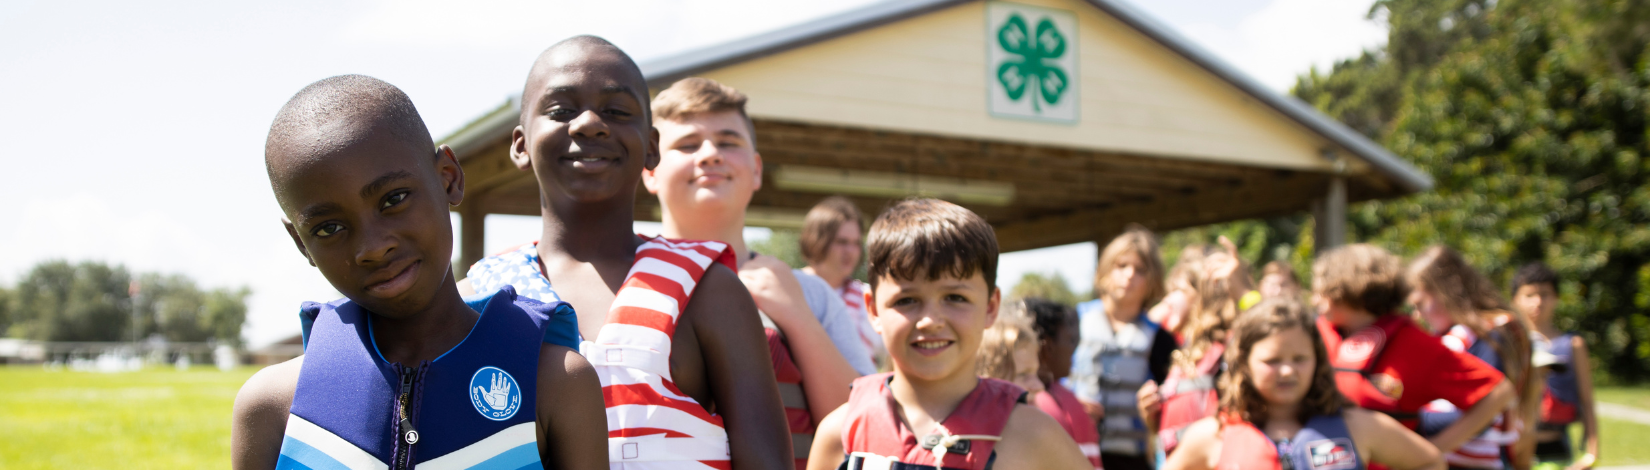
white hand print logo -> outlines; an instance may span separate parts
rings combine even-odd
[[[477,370],[470,383],[469,393],[472,403],[478,412],[490,420],[501,421],[511,418],[520,407],[522,396],[519,386],[510,374],[496,367],[486,366]]]
[[[486,403],[494,410],[503,410],[509,406],[509,392],[511,389],[511,385],[505,378],[504,374],[501,372],[492,375],[491,386],[488,390],[481,387],[475,387],[475,392],[483,397]]]

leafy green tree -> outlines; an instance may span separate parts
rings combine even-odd
[[[169,341],[178,342],[203,342],[216,339],[237,346],[243,341],[240,332],[246,315],[245,298],[251,293],[247,288],[231,289],[202,290],[188,277],[176,275],[145,274],[138,279],[143,292],[133,300],[138,309],[142,336],[157,334]]]
[[[130,341],[133,337],[134,322],[138,338],[158,335],[173,342],[201,342],[215,340],[238,346],[244,343],[241,334],[247,311],[245,301],[251,292],[245,287],[204,291],[186,276],[150,274],[133,276],[122,267],[93,262],[74,264],[59,260],[41,263],[31,270],[12,291],[0,290],[0,324],[8,336],[50,341]],[[138,287],[138,296],[132,297],[130,287]]]
[[[770,237],[765,240],[758,241],[750,244],[749,248],[753,251],[778,258],[794,268],[800,268],[807,265],[806,261],[801,252],[800,245],[800,231],[795,229],[773,229]]]
[[[129,339],[130,327],[128,284],[130,276],[124,267],[88,262],[72,265],[64,260],[43,262],[34,268],[16,285],[14,321],[8,331],[12,336],[51,341],[117,341]]]
[[[1035,297],[1050,300],[1068,306],[1073,306],[1082,301],[1089,300],[1074,293],[1066,279],[1059,272],[1047,273],[1028,272],[1022,275],[1021,279],[1017,282],[1008,295],[1009,299],[1018,299]]]
[[[12,291],[0,286],[0,336],[4,336],[9,328],[11,321],[11,311],[13,310],[12,301],[13,296]]]
[[[1388,20],[1390,35],[1386,47],[1337,64],[1330,73],[1303,75],[1293,93],[1374,139],[1436,178],[1436,190],[1397,200],[1354,205],[1350,215],[1352,238],[1384,245],[1403,255],[1433,244],[1450,245],[1494,278],[1506,280],[1520,264],[1543,260],[1561,273],[1559,326],[1586,334],[1605,376],[1630,382],[1650,378],[1643,364],[1650,356],[1650,229],[1650,166],[1646,112],[1650,107],[1650,2],[1623,0],[1381,0],[1372,9],[1372,15]]]

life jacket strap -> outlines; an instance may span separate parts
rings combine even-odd
[[[647,462],[658,461],[723,461],[731,459],[727,439],[718,439],[683,437],[666,437],[661,434],[644,436],[608,438],[609,460],[613,463]]]

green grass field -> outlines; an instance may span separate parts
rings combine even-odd
[[[244,381],[256,370],[250,368],[227,372],[201,367],[183,373],[167,367],[132,373],[103,374],[44,370],[33,367],[0,367],[0,469],[147,468],[181,469],[228,468],[230,417],[234,395]],[[1604,444],[1602,466],[1639,465],[1650,463],[1650,426],[1602,417],[1601,425]],[[1650,387],[1598,389],[1598,400],[1650,409]]]
[[[205,367],[183,372],[164,367],[139,372],[109,374],[49,371],[36,366],[0,367],[0,469],[132,468],[196,469],[228,468],[230,418],[234,396],[242,383],[256,370],[250,369],[222,372]]]

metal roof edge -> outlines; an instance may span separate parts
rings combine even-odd
[[[956,5],[967,3],[973,0],[896,0],[878,3],[830,16],[783,27],[779,29],[647,61],[639,66],[651,87],[665,87],[677,80],[705,71],[778,53],[921,15]]]
[[[497,138],[499,134],[509,134],[519,124],[520,96],[513,93],[505,103],[472,121],[451,134],[438,141],[437,145],[448,145],[458,157],[462,158],[479,150],[488,140]]]
[[[1434,183],[1431,177],[1365,137],[1296,98],[1280,94],[1271,90],[1217,57],[1197,46],[1168,27],[1120,0],[1085,0],[1140,32],[1272,107],[1295,121],[1341,145],[1412,192],[1430,191]]]

